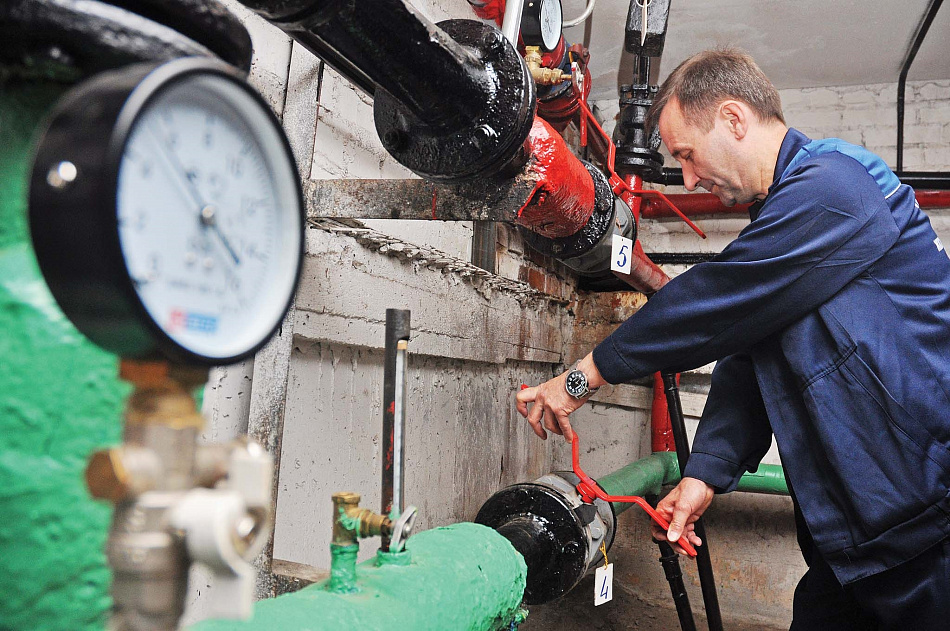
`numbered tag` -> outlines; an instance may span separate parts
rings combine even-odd
[[[631,261],[633,246],[633,240],[619,235],[613,235],[612,240],[611,270],[629,274],[631,270]]]
[[[595,576],[595,585],[594,583],[595,596],[594,605],[598,606],[612,600],[613,592],[612,586],[613,568],[613,563],[604,566],[600,566],[596,569]]]

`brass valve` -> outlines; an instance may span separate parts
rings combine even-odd
[[[571,80],[572,74],[565,73],[558,68],[548,68],[542,67],[542,55],[538,46],[525,46],[525,61],[535,81],[538,85],[556,85],[563,82]]]
[[[377,514],[367,508],[359,508],[360,494],[351,492],[339,492],[332,495],[334,510],[333,544],[344,546],[357,544],[358,539],[381,535],[388,536],[392,534],[393,528],[393,523],[388,517]]]

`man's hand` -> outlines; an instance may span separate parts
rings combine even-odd
[[[698,478],[684,477],[678,485],[664,498],[658,503],[656,511],[670,523],[668,531],[664,532],[656,522],[651,524],[653,537],[657,540],[670,542],[676,552],[685,555],[685,551],[676,543],[685,532],[689,542],[696,546],[702,545],[702,540],[694,533],[695,523],[711,503],[714,496],[714,488]]]
[[[520,414],[525,417],[535,433],[542,439],[547,439],[546,428],[556,434],[563,435],[569,443],[573,440],[573,433],[568,416],[585,403],[587,399],[576,399],[567,393],[565,382],[567,373],[564,373],[538,386],[524,389],[517,393],[517,408]],[[602,377],[589,354],[578,363],[578,369],[584,372],[588,379],[588,385],[592,390],[607,383]],[[528,403],[533,403],[529,413]]]

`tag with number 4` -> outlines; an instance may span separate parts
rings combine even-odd
[[[594,605],[598,606],[612,600],[613,592],[612,586],[613,570],[613,564],[611,563],[605,566],[600,566],[596,569],[594,589],[595,589],[595,596]]]
[[[612,239],[611,270],[627,274],[631,273],[631,258],[633,247],[633,240],[619,235],[613,235]]]

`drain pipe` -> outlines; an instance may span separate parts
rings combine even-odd
[[[697,548],[697,566],[708,624],[710,631],[722,631],[723,627],[716,586],[709,551],[709,542],[705,531],[703,519],[701,517],[694,523],[695,533],[703,540],[703,545]],[[684,418],[675,373],[665,372],[662,375],[667,398],[667,402],[676,448],[678,462],[681,471],[685,469],[690,453]]]
[[[932,0],[916,32],[911,46],[906,55],[900,71],[898,82],[897,111],[897,173],[900,174],[903,170],[904,121],[905,107],[905,92],[908,73],[937,13],[942,5],[943,0]]]

